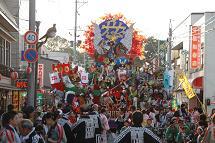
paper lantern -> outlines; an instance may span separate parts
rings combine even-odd
[[[42,89],[40,90],[42,94],[45,94],[46,92],[46,90]]]
[[[27,67],[26,70],[27,74],[30,74],[32,72],[32,68],[31,67]]]
[[[11,78],[12,80],[16,80],[18,77],[18,73],[16,72],[11,72]]]

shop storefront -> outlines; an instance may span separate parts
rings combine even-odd
[[[14,105],[15,109],[15,110],[19,110],[20,109],[19,104],[20,106],[20,93],[19,89],[15,88],[17,87],[9,86],[2,86],[0,83],[0,113],[5,112],[7,109],[7,105],[12,104]]]

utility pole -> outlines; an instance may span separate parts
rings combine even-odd
[[[79,1],[75,0],[75,20],[74,33],[74,62],[76,65],[77,59],[76,55],[77,57],[76,52],[76,48],[77,42],[76,44],[77,40],[76,37],[77,39],[77,15],[78,13],[77,8],[78,2]]]
[[[75,64],[78,62],[77,59],[77,53],[76,55],[77,51],[76,49],[77,47],[77,24],[78,10],[81,6],[78,8],[78,3],[82,3],[83,5],[82,6],[88,2],[86,1],[79,2],[78,0],[75,0],[75,19],[74,34],[74,59],[73,60]]]
[[[170,20],[169,27],[169,31],[168,44],[167,57],[167,65],[168,63],[167,69],[170,70],[171,70],[171,56],[172,42],[172,27],[171,18]]]
[[[39,57],[37,62],[35,62],[35,77],[34,78],[35,82],[34,80],[35,84],[34,95],[35,95],[34,100],[34,104],[37,105],[37,85],[38,81],[37,83],[38,79],[38,67]],[[40,21],[36,21],[36,31],[39,37],[39,33]],[[40,57],[41,52],[39,50],[37,51],[39,56]]]
[[[158,40],[158,52],[157,50],[158,56],[158,67],[160,67],[160,40]]]
[[[34,102],[36,96],[35,93],[35,87],[36,89],[35,80],[35,73],[36,73],[35,69],[35,65],[33,62],[31,65],[30,63],[32,70],[32,71],[29,75],[28,84],[27,99],[27,105],[29,106],[33,106],[34,108],[35,104],[35,100]],[[36,5],[35,0],[29,0],[29,30],[35,31],[35,5]],[[32,47],[32,48],[36,48],[34,47],[36,46]],[[31,48],[31,46],[28,47]]]

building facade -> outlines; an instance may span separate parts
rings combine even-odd
[[[19,63],[13,64],[17,61],[21,61],[13,58],[20,54],[16,51],[19,50],[19,46],[20,42],[19,39],[19,0],[0,0],[0,111],[2,112],[6,110],[6,106],[9,104],[14,104],[16,110],[20,108],[20,98],[21,98],[20,94],[22,93],[19,88],[18,89],[15,85],[15,81],[11,79],[11,72],[16,70],[19,65]]]
[[[192,13],[173,30],[173,38],[172,61],[172,65],[175,72],[175,83],[176,87],[178,87],[180,84],[177,78],[177,73],[183,71],[187,76],[197,96],[188,100],[183,91],[179,86],[175,93],[177,97],[179,103],[185,102],[189,102],[189,108],[199,107],[200,103],[197,97],[199,98],[202,103],[204,103],[204,107],[207,109],[208,113],[210,113],[215,104],[212,104],[215,100],[214,94],[215,92],[211,86],[215,86],[215,80],[213,81],[215,77],[215,66],[213,60],[213,56],[215,52],[212,47],[214,47],[215,42],[214,41],[214,35],[215,31],[214,29],[215,23],[215,19],[214,12],[207,12],[203,13]],[[207,104],[206,100],[209,100],[211,104]],[[198,33],[196,33],[197,29],[198,27]]]

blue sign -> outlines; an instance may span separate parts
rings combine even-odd
[[[25,61],[24,55],[25,51],[23,51],[25,50],[21,51],[21,61]]]
[[[29,63],[33,63],[37,61],[38,59],[38,53],[35,48],[29,48],[25,51],[24,55],[24,59]]]
[[[126,31],[128,28],[128,26],[122,21],[114,19],[110,20],[107,20],[103,22],[99,25],[99,27],[101,31],[102,38],[106,41],[112,41],[116,44],[117,44],[125,37]]]
[[[170,79],[169,72],[167,70],[164,72],[163,79],[163,84],[165,89],[170,89]]]

